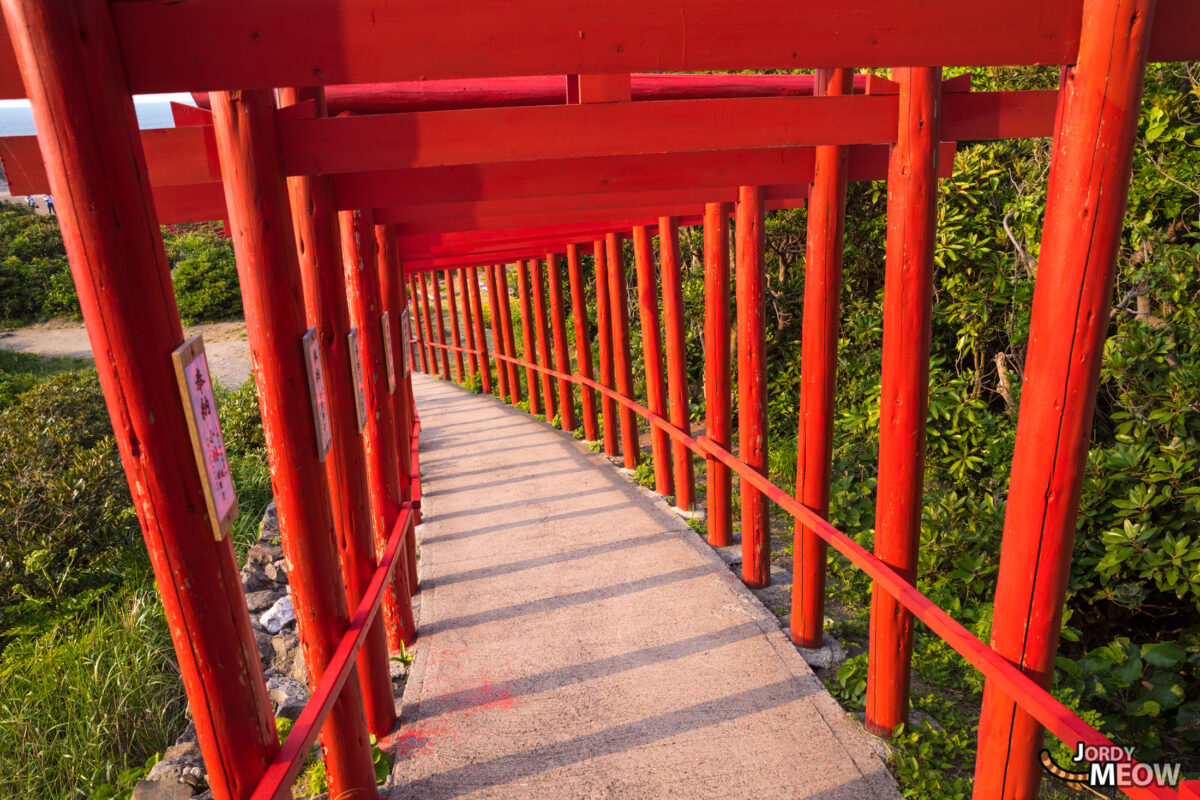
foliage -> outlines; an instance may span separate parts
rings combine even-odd
[[[242,314],[241,298],[235,258],[229,242],[219,233],[204,228],[185,233],[165,242],[181,318],[186,325],[238,317]]]
[[[23,323],[55,316],[78,315],[79,309],[76,301],[65,250],[56,217],[36,214],[24,205],[0,204],[0,319],[15,323]]]

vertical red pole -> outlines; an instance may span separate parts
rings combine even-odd
[[[395,432],[393,437],[396,447],[400,500],[405,503],[412,500],[412,432],[415,407],[410,380],[401,373],[402,334],[400,318],[408,302],[399,251],[398,237],[394,225],[375,226],[379,289],[383,308],[389,315],[389,332],[391,336],[396,385],[391,395]],[[407,569],[409,594],[416,593],[418,586],[418,578],[415,527],[409,527],[405,537],[405,565]]]
[[[550,253],[547,257],[548,287],[550,298],[551,321],[554,341],[555,369],[563,374],[571,374],[570,356],[568,350],[561,268],[556,254]],[[574,397],[572,389],[573,383],[559,377],[558,382],[560,426],[562,430],[570,432],[576,428]]]
[[[837,361],[845,201],[848,172],[848,148],[840,146],[817,146],[815,156],[814,179],[810,189],[804,295],[796,497],[824,517],[828,512],[831,472],[834,397]],[[792,612],[789,632],[794,643],[810,649],[823,645],[827,543],[797,520],[794,528]],[[847,69],[821,69],[816,72],[815,91],[816,95],[844,95],[852,93],[853,70]]]
[[[418,343],[418,353],[421,370],[428,374],[430,369],[423,323],[423,315],[420,309],[420,294],[417,288],[417,276],[410,275],[408,279],[411,299],[412,323]]]
[[[97,0],[3,0],[3,12],[32,110],[73,276],[122,463],[153,568],[214,796],[220,800],[246,800],[279,748],[230,536],[214,539],[170,354],[184,339],[162,243],[133,106],[108,3]]]
[[[620,234],[608,233],[606,237],[609,301],[611,323],[614,370],[617,392],[631,399],[634,395],[628,326],[628,294],[623,255],[622,238]],[[619,407],[625,468],[633,470],[640,462],[640,446],[636,417],[631,409]]]
[[[736,225],[736,260],[735,271],[737,314],[739,457],[759,473],[766,474],[767,460],[767,399],[765,349],[765,196],[762,187],[744,186],[739,188]],[[770,531],[766,497],[747,481],[741,481],[741,521],[743,581],[752,588],[762,588],[770,584]]]
[[[453,352],[455,381],[460,384],[464,382],[464,367],[463,356],[461,351],[462,343],[460,331],[455,288],[453,278],[453,272],[447,268],[443,273],[446,288],[447,308],[451,340],[450,341],[454,348]]]
[[[440,346],[436,349],[440,352],[441,364],[441,371],[443,380],[450,381],[449,351],[446,346],[446,329],[444,320],[440,286],[438,274],[435,272],[430,274],[430,281],[432,288],[432,301],[436,323],[436,341]],[[452,287],[448,287],[452,295]]]
[[[464,267],[457,270],[463,317],[464,334],[465,346],[467,350],[467,363],[469,374],[473,379],[479,375],[479,356],[478,356],[470,291],[467,284],[468,278],[468,269]]]
[[[438,348],[434,348],[433,323],[433,318],[431,310],[430,296],[426,273],[422,272],[418,276],[421,292],[421,298],[423,309],[425,337],[430,365],[429,374],[433,375],[438,372]]]
[[[489,349],[485,333],[482,301],[477,268],[472,266],[466,271],[470,295],[470,303],[473,314],[474,336],[474,346],[477,351],[476,358],[480,373],[481,387],[484,394],[491,394],[492,390]]]
[[[686,343],[677,218],[660,216],[658,225],[662,291],[663,317],[666,339],[667,382],[670,420],[674,425],[690,435],[690,415],[686,352]],[[671,442],[676,508],[689,511],[694,505],[694,476],[691,453],[682,443]]]
[[[899,127],[897,141],[891,152],[888,180],[888,227],[884,293],[879,466],[874,554],[915,583],[922,508],[924,454],[927,419],[934,241],[936,220],[937,164],[940,124],[941,68],[906,68],[893,71],[899,86]],[[874,732],[885,736],[907,719],[912,645],[912,615],[890,595],[875,585],[872,596],[866,725]]]
[[[992,647],[1047,689],[1053,676],[1084,469],[1086,464],[1104,342],[1107,332],[1117,254],[1120,245],[1141,101],[1147,45],[1155,4],[1152,0],[1085,0],[1078,58],[1064,81],[1050,169],[1044,230],[1031,317],[1030,332],[996,594]],[[1043,736],[1041,725],[989,682],[985,689],[980,726],[974,797],[1036,798],[1042,771],[1036,760]]]
[[[501,329],[502,323],[496,276],[497,265],[484,266],[490,312],[493,346],[498,354],[507,355],[504,338]],[[500,399],[506,402],[510,396],[508,373],[508,364],[502,359],[496,358],[496,374]]]
[[[511,358],[517,358],[515,338],[508,285],[507,270],[507,265],[496,265],[498,297],[501,310],[501,322],[505,353]],[[507,365],[512,405],[516,405],[522,400],[522,390],[520,382],[520,371],[518,365],[510,361]]]
[[[316,686],[350,622],[336,547],[336,534],[326,473],[318,455],[310,406],[295,402],[295,388],[307,385],[305,356],[301,339],[306,330],[299,268],[276,127],[273,97],[269,89],[211,93],[214,130],[230,222],[284,554],[310,685]],[[351,673],[321,734],[331,793],[377,797],[358,673]]]
[[[345,344],[350,325],[346,307],[344,281],[339,267],[340,251],[332,191],[327,177],[299,176],[287,180],[307,323],[316,327],[325,376],[349,375],[348,349]],[[339,548],[348,609],[358,607],[373,576],[376,565],[362,445],[357,435],[356,411],[352,385],[348,380],[325,380],[325,388],[332,443],[324,461]],[[368,728],[378,737],[387,736],[397,720],[382,618],[372,625],[357,658],[357,669],[363,692]],[[311,99],[316,103],[318,116],[325,116],[324,92],[320,89],[288,89],[279,90],[279,106],[288,106]]]
[[[386,377],[385,357],[380,320],[382,311],[375,246],[373,217],[370,211],[347,210],[339,212],[343,267],[350,324],[358,329],[357,343],[362,366],[366,414],[362,434],[366,460],[367,485],[377,557],[383,553],[400,509],[401,498],[395,420]],[[416,635],[408,579],[408,568],[406,564],[403,570],[398,568],[385,596],[383,606],[385,625],[390,649],[398,651],[402,644],[412,644]]]
[[[732,449],[730,346],[731,311],[730,304],[729,226],[730,208],[728,203],[710,203],[705,206],[704,225],[705,295],[705,377],[706,433],[709,438],[727,450]],[[706,466],[707,522],[708,541],[711,546],[722,547],[732,545],[732,482],[729,467],[709,457]]]
[[[524,261],[518,261],[516,265],[518,281],[518,289],[521,314],[521,324],[523,347],[523,360],[531,364],[538,362],[535,350],[533,328],[534,324],[529,282],[529,275]],[[526,366],[525,370],[529,401],[530,414],[541,414],[542,410],[536,369]]]
[[[615,385],[612,349],[612,324],[609,303],[606,241],[598,240],[593,243],[594,255],[597,321],[598,354],[600,365],[600,383],[609,389],[614,389]],[[604,452],[608,457],[614,457],[618,454],[617,439],[617,405],[614,399],[602,395],[600,399],[602,409]]]
[[[588,328],[588,319],[585,300],[582,268],[577,245],[568,245],[567,250],[568,276],[571,300],[576,349],[576,360],[579,374],[588,379],[594,379],[593,374],[591,343]],[[597,440],[599,434],[596,414],[594,389],[582,385],[580,395],[585,439],[590,442]]]
[[[549,331],[545,288],[540,260],[534,258],[530,263],[531,270],[532,298],[534,313],[535,335],[538,356],[536,360],[542,368],[552,368],[552,355],[550,351]],[[547,372],[539,372],[546,421],[550,423],[557,412],[557,405],[552,377]]]
[[[639,308],[646,382],[647,403],[650,410],[661,417],[667,417],[667,404],[658,308],[658,284],[650,235],[646,226],[634,226],[633,231],[634,255],[638,286]],[[664,429],[651,426],[651,440],[655,477],[655,489],[658,494],[666,496],[671,494],[673,486],[670,452],[670,438]]]

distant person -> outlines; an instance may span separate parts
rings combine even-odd
[[[44,195],[44,199],[47,207],[48,214],[52,215],[56,215],[54,203],[52,196],[48,195]]]
[[[27,196],[27,202],[30,209],[36,212],[37,208],[37,204],[35,196]]]

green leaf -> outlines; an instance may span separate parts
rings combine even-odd
[[[1186,657],[1185,651],[1174,643],[1168,642],[1162,642],[1143,645],[1141,649],[1141,656],[1146,662],[1154,666],[1169,668],[1173,668],[1182,664]]]

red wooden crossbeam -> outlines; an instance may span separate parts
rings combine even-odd
[[[283,15],[273,0],[211,0],[201,3],[154,3],[115,0],[112,14],[132,92],[144,93],[495,76],[836,67],[851,64],[866,68],[937,64],[990,65],[1074,63],[1082,20],[1080,0],[932,0],[917,5],[868,0],[854,4],[798,5],[787,0],[762,0],[751,7],[729,3],[694,3],[681,0],[618,0],[600,5],[541,0],[514,6],[482,0],[447,2],[355,0],[294,0]],[[1160,0],[1150,47],[1150,60],[1188,60],[1200,57],[1200,6],[1190,0]],[[0,99],[25,96],[6,31],[0,31]]]

